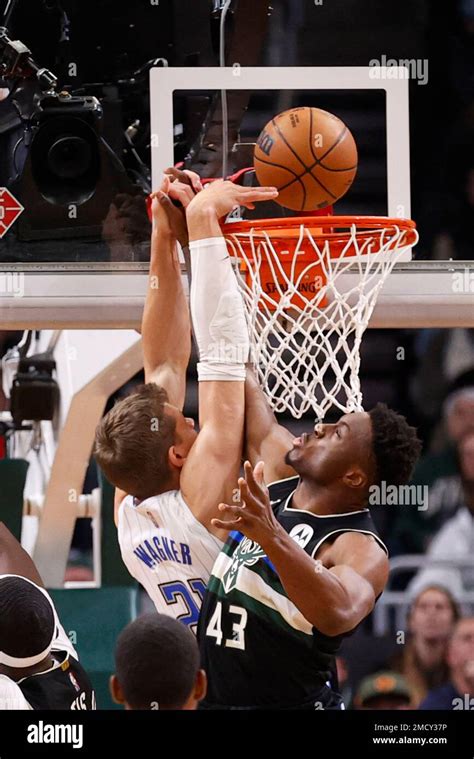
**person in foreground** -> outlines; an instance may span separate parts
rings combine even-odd
[[[124,706],[126,710],[195,710],[206,691],[206,676],[199,663],[199,651],[196,638],[186,626],[171,617],[153,612],[141,616],[126,627],[119,636],[116,647],[115,656],[116,669],[110,680],[110,688],[113,700]]]
[[[88,676],[79,662],[77,654],[59,621],[54,605],[31,558],[4,524],[0,522],[0,710],[94,710],[96,706],[95,694]]]
[[[344,636],[352,632],[371,611],[384,588],[388,574],[387,549],[378,536],[367,507],[369,488],[382,482],[401,485],[408,481],[421,449],[415,430],[400,416],[380,403],[371,411],[346,414],[335,424],[316,424],[314,432],[294,439],[277,423],[255,381],[249,375],[246,388],[247,453],[252,461],[245,461],[245,478],[240,478],[241,504],[220,504],[221,518],[212,519],[214,525],[231,533],[214,566],[202,608],[198,630],[202,660],[209,682],[204,708],[282,708],[343,709],[337,687],[334,659]],[[265,487],[265,472],[273,483]]]

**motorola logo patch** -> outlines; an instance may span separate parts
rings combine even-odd
[[[303,548],[306,546],[311,539],[314,533],[314,529],[310,526],[306,524],[299,524],[292,528],[289,534],[292,539],[296,542]]]

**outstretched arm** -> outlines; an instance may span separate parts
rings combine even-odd
[[[191,350],[191,330],[188,306],[182,284],[181,273],[176,243],[176,239],[180,232],[180,226],[185,226],[185,221],[181,210],[175,207],[168,196],[167,192],[181,192],[183,204],[188,203],[194,195],[192,188],[186,185],[174,183],[171,187],[169,179],[165,177],[159,191],[154,195],[152,203],[153,224],[149,280],[142,322],[142,331],[145,377],[145,382],[155,382],[166,390],[171,404],[182,410],[184,404],[186,372]]]
[[[255,201],[274,198],[278,192],[272,188],[244,188],[227,181],[216,181],[193,199],[187,209],[192,279],[190,303],[194,329],[200,360],[198,365],[200,433],[185,462],[181,477],[181,489],[195,516],[212,531],[211,521],[220,500],[231,499],[241,461],[243,442],[245,364],[248,358],[248,335],[243,302],[218,220],[238,205],[253,207]]]
[[[184,404],[186,387],[186,372],[191,350],[191,330],[189,310],[182,284],[181,272],[177,249],[176,240],[184,247],[188,244],[186,220],[184,210],[194,196],[194,192],[203,189],[198,176],[195,172],[180,172],[178,177],[174,169],[168,169],[159,190],[152,196],[152,210],[153,222],[149,278],[141,328],[144,358],[145,382],[153,382],[165,389],[171,404],[182,410]],[[117,526],[119,506],[127,494],[116,488],[114,500],[114,521]],[[181,208],[176,207],[170,198],[180,201]],[[180,177],[190,182],[179,181]]]
[[[252,370],[248,367],[246,376],[245,389],[245,456],[254,467],[258,461],[264,461],[267,484],[273,482],[296,475],[295,470],[284,462],[286,453],[292,448],[292,435],[288,430],[279,424]]]

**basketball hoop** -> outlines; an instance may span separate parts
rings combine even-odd
[[[312,408],[318,419],[323,419],[329,408],[335,407],[346,413],[363,409],[359,377],[361,339],[370,319],[380,290],[395,264],[419,239],[412,220],[384,217],[316,216],[257,220],[224,223],[223,228],[229,251],[238,261],[238,278],[245,305],[253,353],[252,358],[259,381],[273,409],[278,412],[288,411],[298,419]]]

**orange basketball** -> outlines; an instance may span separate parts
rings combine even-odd
[[[357,148],[353,137],[347,126],[336,116],[319,108],[301,107],[283,112],[273,118],[263,129],[256,144],[254,154],[254,165],[259,184],[263,186],[275,186],[280,190],[277,202],[286,207],[298,211],[309,211],[323,208],[334,203],[345,194],[353,182],[357,169]]]

